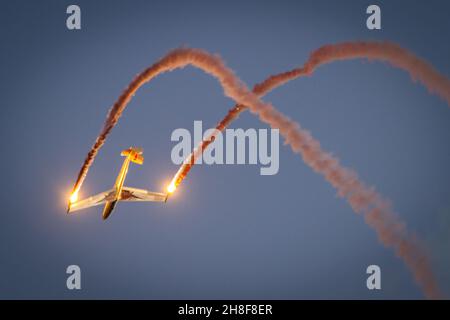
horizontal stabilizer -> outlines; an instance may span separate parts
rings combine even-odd
[[[138,154],[134,154],[134,155],[130,157],[130,159],[131,161],[140,165],[142,165],[144,161],[144,159],[143,155]]]
[[[121,153],[121,156],[125,156],[129,157],[132,162],[142,165],[144,161],[144,158],[142,154],[143,152],[142,148],[138,148],[132,147],[131,148],[123,150]]]

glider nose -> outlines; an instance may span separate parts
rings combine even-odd
[[[117,201],[109,201],[111,202],[106,202],[103,212],[102,216],[103,220],[105,220],[109,217],[113,210]]]

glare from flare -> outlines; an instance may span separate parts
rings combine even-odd
[[[176,187],[174,183],[172,181],[167,187],[167,192],[171,194],[176,190]]]
[[[75,192],[71,194],[70,199],[70,203],[73,203],[77,201],[78,199],[78,192]]]

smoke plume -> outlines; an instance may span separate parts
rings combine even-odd
[[[439,95],[450,105],[450,81],[446,76],[442,75],[430,64],[397,44],[390,42],[361,41],[357,42],[346,42],[323,46],[313,52],[307,61],[302,67],[268,77],[268,78],[254,87],[253,92],[259,97],[263,96],[272,90],[298,77],[310,75],[321,65],[341,60],[347,60],[359,58],[388,62],[393,66],[404,70],[409,73],[413,81],[419,81],[432,93]],[[188,174],[196,160],[214,139],[217,133],[223,131],[247,107],[238,103],[234,108],[230,109],[227,115],[216,126],[217,131],[212,133],[207,139],[203,140],[187,158],[172,180],[171,184],[177,187]]]
[[[422,82],[430,91],[438,94],[450,103],[449,84],[448,79],[439,75],[432,67],[399,46],[387,43],[347,43],[334,46],[325,46],[313,53],[303,68],[271,77],[260,85],[255,87],[254,94],[224,64],[218,56],[213,56],[202,50],[183,48],[172,51],[156,63],[141,73],[133,80],[110,110],[103,128],[87,156],[81,169],[74,187],[74,192],[78,192],[98,151],[104,143],[108,135],[117,122],[129,101],[140,86],[162,73],[190,65],[197,67],[217,78],[222,86],[226,95],[235,100],[238,106],[230,111],[227,118],[222,121],[222,130],[246,107],[263,121],[279,131],[294,152],[300,154],[305,162],[337,189],[338,195],[345,198],[356,213],[364,214],[366,222],[375,229],[381,242],[387,246],[392,247],[397,255],[405,262],[412,272],[416,281],[423,289],[426,296],[430,298],[440,298],[440,293],[426,255],[414,237],[410,235],[404,224],[390,207],[389,203],[372,188],[368,187],[360,180],[355,172],[342,166],[336,158],[322,150],[319,142],[307,131],[301,128],[299,124],[290,119],[270,105],[262,101],[257,97],[284,83],[303,74],[310,74],[320,65],[335,60],[359,57],[385,60],[396,66],[407,70],[413,78]],[[193,153],[192,158],[202,152],[205,146],[211,142],[207,143]],[[181,181],[185,175],[181,175]]]

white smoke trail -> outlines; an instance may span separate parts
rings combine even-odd
[[[217,78],[222,86],[226,95],[234,99],[237,103],[248,107],[250,111],[258,115],[261,120],[274,128],[278,128],[286,143],[290,145],[293,151],[300,154],[306,163],[319,173],[337,189],[339,195],[346,198],[355,212],[365,214],[367,223],[376,230],[382,242],[389,246],[393,247],[398,256],[402,258],[413,273],[416,280],[423,289],[426,296],[430,298],[437,298],[441,296],[433,274],[422,248],[412,241],[403,224],[380,195],[360,181],[354,172],[340,165],[338,160],[322,150],[318,141],[296,123],[277,110],[270,104],[264,103],[239,80],[231,70],[227,68],[219,57],[211,55],[204,51],[196,49],[181,48],[171,52],[149,68],[137,76],[119,98],[110,111],[103,129],[90,151],[81,169],[73,192],[78,192],[98,151],[105,141],[107,136],[116,124],[126,106],[140,86],[149,81],[161,73],[184,67],[189,64],[197,67]],[[313,67],[307,67],[307,71],[311,71]]]

